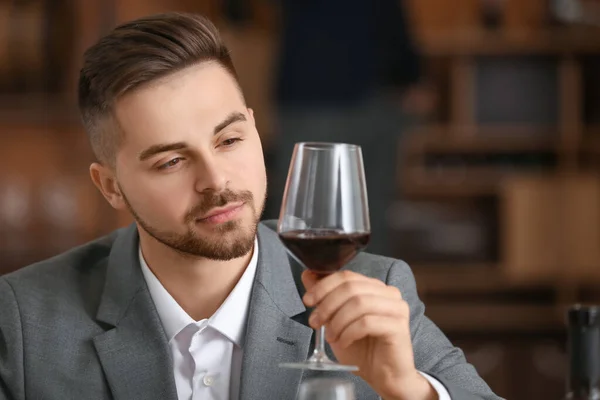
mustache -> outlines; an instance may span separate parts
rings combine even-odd
[[[249,191],[243,191],[237,192],[227,189],[220,192],[213,192],[204,195],[199,203],[190,209],[186,217],[186,222],[192,222],[206,214],[212,209],[218,207],[223,207],[230,203],[239,202],[243,202],[245,203],[253,201],[253,194]]]

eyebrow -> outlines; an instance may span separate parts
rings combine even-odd
[[[153,145],[142,151],[139,155],[139,160],[144,161],[154,156],[154,155],[169,151],[178,150],[184,149],[188,147],[187,143],[183,142],[178,142],[174,143],[166,144],[161,144]],[[244,114],[240,112],[232,112],[221,122],[215,126],[213,134],[215,135],[217,134],[228,126],[234,123],[247,120]]]
[[[240,112],[233,112],[226,117],[222,122],[215,126],[213,134],[214,132],[215,136],[217,134],[228,126],[234,123],[242,121],[246,121],[246,119],[245,115]]]
[[[157,154],[169,151],[178,150],[184,149],[189,146],[184,142],[176,142],[178,143],[163,144],[159,144],[151,146],[146,149],[139,154],[139,160],[144,161],[148,159]]]

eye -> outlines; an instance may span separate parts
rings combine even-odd
[[[158,167],[159,170],[163,170],[171,168],[175,166],[180,163],[183,159],[182,157],[177,157],[159,166]]]
[[[221,142],[221,145],[228,147],[233,145],[238,142],[242,140],[243,139],[237,138],[229,138],[231,139],[227,139]]]

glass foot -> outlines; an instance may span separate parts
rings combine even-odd
[[[307,362],[289,363],[283,363],[279,364],[279,367],[283,368],[302,369],[320,371],[346,371],[350,372],[359,370],[359,368],[355,366],[343,365],[336,363],[332,362],[328,363],[319,362],[315,362],[305,361]]]
[[[280,363],[279,367],[283,368],[302,369],[321,371],[346,371],[350,372],[359,370],[358,366],[343,365],[331,360],[327,355],[325,351],[325,343],[324,339],[325,335],[325,327],[321,325],[320,329],[316,329],[316,338],[315,342],[316,344],[312,355],[305,362]]]
[[[307,360],[303,362],[291,363],[280,363],[279,367],[285,368],[300,369],[305,369],[319,371],[346,371],[350,372],[359,370],[359,368],[355,366],[345,365],[340,364],[329,359],[327,355],[323,352],[315,351],[313,355]]]

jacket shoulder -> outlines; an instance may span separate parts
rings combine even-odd
[[[66,285],[72,284],[74,278],[92,274],[106,264],[113,244],[121,229],[107,235],[68,250],[60,254],[24,267],[1,277],[15,289],[24,288],[31,289],[52,287],[55,291]]]
[[[412,278],[412,271],[406,262],[398,259],[374,254],[366,252],[361,252],[344,268],[363,275],[378,279],[384,282],[388,282],[393,270],[395,275],[399,274],[400,275]]]

